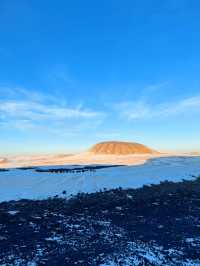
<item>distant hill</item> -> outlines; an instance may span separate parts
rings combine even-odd
[[[3,164],[8,162],[8,159],[6,158],[0,158],[0,164]]]
[[[107,142],[102,142],[97,144],[92,147],[89,151],[95,154],[108,154],[119,155],[138,154],[148,154],[159,153],[154,150],[142,144],[129,142],[113,141],[105,141]]]

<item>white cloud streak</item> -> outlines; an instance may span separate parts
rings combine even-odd
[[[92,118],[96,117],[100,115],[100,113],[93,111],[87,110],[80,107],[76,107],[72,108],[55,105],[43,104],[35,102],[27,101],[3,101],[5,102],[0,102],[0,113],[1,115],[13,118],[36,120],[60,120],[72,118],[80,118],[85,119]]]
[[[52,101],[53,97],[52,96],[48,97],[48,95],[41,95],[34,92],[28,93],[28,91],[23,89],[13,89],[13,95],[9,93],[9,97],[0,100],[0,128],[13,128],[23,130],[31,130],[35,129],[42,130],[50,130],[50,128],[53,133],[55,128],[57,133],[68,127],[73,131],[73,127],[76,127],[77,124],[80,125],[84,123],[91,123],[91,128],[93,122],[102,121],[105,115],[103,112],[98,111],[85,108],[81,105],[77,105],[72,107],[66,104],[61,97],[61,100],[56,98]],[[78,129],[81,131],[81,128]]]
[[[196,112],[200,112],[200,96],[193,96],[195,97],[186,98],[176,102],[171,103],[171,102],[153,105],[143,101],[123,102],[116,105],[115,104],[115,109],[119,112],[120,116],[129,120],[149,119],[154,118],[162,118],[183,114],[188,114]]]

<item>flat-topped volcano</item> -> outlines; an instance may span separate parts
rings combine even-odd
[[[148,154],[159,153],[142,144],[129,142],[113,141],[105,141],[107,142],[102,142],[95,145],[89,151],[95,154],[108,154],[119,155],[138,154]]]

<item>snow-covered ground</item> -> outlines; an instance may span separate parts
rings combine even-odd
[[[94,192],[104,188],[108,189],[120,187],[125,188],[135,188],[143,186],[145,184],[156,184],[163,180],[178,181],[185,179],[191,179],[195,176],[200,176],[200,156],[188,157],[190,156],[175,156],[173,157],[163,157],[151,159],[141,165],[115,167],[100,169],[95,172],[73,173],[57,173],[37,172],[33,169],[25,170],[15,169],[11,169],[8,171],[0,171],[0,201],[18,200],[22,198],[31,199],[41,199],[49,196],[62,195],[62,191],[66,190],[66,196],[80,192]],[[56,168],[54,167],[46,166],[41,168]],[[69,164],[65,167],[69,168]]]
[[[142,164],[146,161],[151,158],[163,156],[173,155],[171,154],[139,154],[117,155],[106,155],[100,154],[100,155],[89,152],[80,153],[71,155],[40,155],[12,156],[0,158],[0,168],[8,168],[28,166],[42,166],[47,165],[45,166],[54,165],[72,165],[77,164],[81,165],[98,164],[112,164],[135,165]]]
[[[96,154],[89,152],[82,152],[84,153],[71,154],[73,155],[68,154],[52,155],[53,154],[39,155],[20,155],[4,157],[0,158],[0,168],[11,168],[15,167],[34,166],[67,165],[73,165],[77,164],[81,165],[98,164],[111,164],[136,165],[145,163],[148,160],[154,158],[172,156],[190,156],[193,154],[187,153],[166,153],[138,154],[119,155],[111,154]],[[195,154],[196,156],[199,154]]]

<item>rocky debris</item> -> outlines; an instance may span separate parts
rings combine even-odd
[[[58,173],[78,173],[91,172],[95,172],[100,169],[115,167],[120,167],[124,165],[89,165],[87,166],[79,167],[69,168],[63,167],[65,168],[38,168],[34,171],[39,172]]]
[[[27,200],[13,201],[0,203],[0,265],[13,266],[17,265],[24,266],[30,265],[39,266],[46,265],[50,266],[61,265],[137,265],[173,266],[178,265],[200,265],[200,179],[193,181],[185,181],[177,183],[169,182],[163,182],[159,185],[145,186],[139,189],[129,189],[125,190],[121,188],[89,194],[80,193],[76,196],[69,199],[51,198],[44,200]]]

